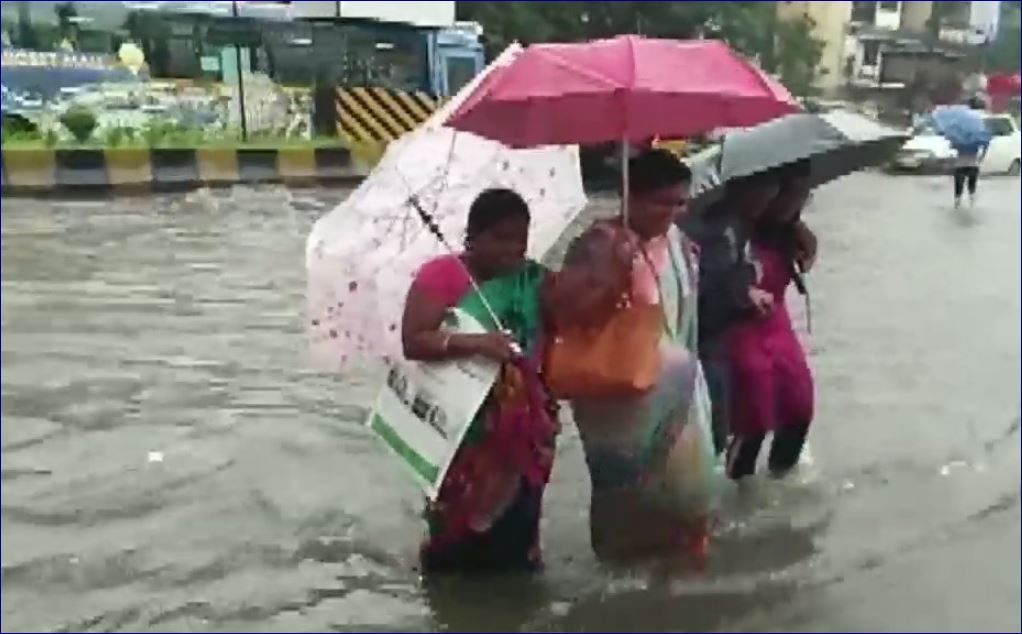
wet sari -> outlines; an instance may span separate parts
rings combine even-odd
[[[525,353],[521,361],[506,364],[469,429],[445,477],[437,499],[425,509],[430,535],[420,551],[425,571],[483,571],[532,569],[540,564],[539,529],[542,496],[551,471],[556,425],[550,413],[550,402],[536,370],[543,348],[540,291],[547,272],[541,265],[527,260],[517,271],[479,284],[485,299]],[[414,284],[445,304],[468,312],[488,328],[497,328],[480,297],[472,287],[467,274],[455,256],[445,256],[427,263],[420,271]]]
[[[592,481],[591,528],[592,546],[598,555],[612,558],[648,555],[680,548],[703,548],[717,475],[710,426],[710,404],[708,391],[697,353],[696,292],[696,262],[694,250],[674,227],[655,244],[646,243],[653,256],[634,262],[633,291],[636,296],[658,299],[666,318],[660,347],[661,367],[656,384],[645,393],[627,398],[575,399],[570,405],[581,436]]]

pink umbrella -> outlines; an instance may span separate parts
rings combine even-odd
[[[652,138],[683,138],[717,128],[751,126],[800,109],[792,95],[781,85],[721,42],[710,40],[679,41],[626,36],[580,44],[542,44],[529,47],[513,63],[490,74],[448,119],[449,126],[493,139],[513,147],[533,147],[542,145],[598,143],[611,141],[644,142]]]

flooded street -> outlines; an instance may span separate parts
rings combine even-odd
[[[333,190],[294,192],[272,187],[86,202],[5,200],[2,217],[2,605],[4,630],[350,630],[494,629],[557,630],[1019,630],[1020,618],[1020,180],[987,178],[976,210],[954,212],[947,180],[858,174],[819,191],[807,220],[821,237],[821,258],[809,281],[813,292],[812,360],[818,383],[818,418],[810,439],[813,460],[798,482],[764,483],[726,497],[722,524],[706,571],[678,576],[604,569],[592,558],[588,542],[588,482],[577,432],[566,425],[546,506],[544,537],[547,571],[533,579],[507,578],[424,586],[415,569],[421,501],[414,484],[360,423],[376,388],[376,373],[340,378],[309,371],[304,356],[304,240],[312,221],[344,196]]]

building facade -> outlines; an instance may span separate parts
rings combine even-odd
[[[878,1],[810,1],[778,3],[778,18],[784,20],[807,18],[813,22],[814,36],[823,43],[818,87],[824,94],[836,94],[848,88],[897,88],[921,81],[940,81],[941,77],[963,73],[973,49],[996,35],[999,2],[946,0],[936,3],[930,0],[900,1]]]

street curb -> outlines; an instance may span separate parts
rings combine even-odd
[[[368,174],[369,168],[355,161],[347,148],[292,148],[264,149],[203,147],[178,149],[110,148],[100,150],[2,149],[2,192],[4,196],[58,196],[83,193],[144,194],[240,184],[273,183],[292,185],[314,185],[332,183],[357,183]]]

